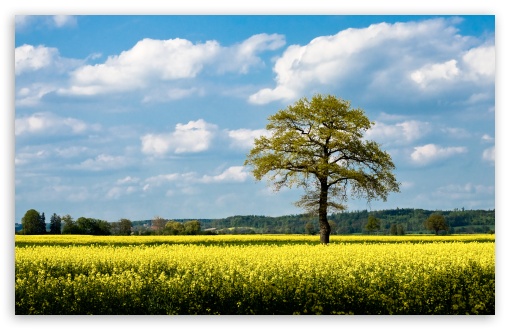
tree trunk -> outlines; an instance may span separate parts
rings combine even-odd
[[[320,180],[321,186],[320,196],[319,201],[319,214],[320,236],[320,242],[323,244],[329,244],[329,240],[331,229],[327,217],[327,207],[328,193],[327,178],[322,180]]]

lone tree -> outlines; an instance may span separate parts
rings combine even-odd
[[[38,234],[42,234],[46,233],[46,225],[44,219],[44,213],[41,215],[38,211],[34,209],[29,209],[25,214],[21,220],[22,225],[23,229],[23,234],[29,235]]]
[[[446,232],[449,228],[443,215],[439,213],[434,213],[429,216],[429,217],[424,223],[425,228],[431,230],[435,231],[436,235],[438,235],[440,230],[445,230]]]
[[[183,233],[184,231],[184,225],[180,222],[172,220],[168,222],[167,222],[165,226],[165,231],[171,234],[172,235],[178,235]]]
[[[305,195],[295,204],[319,216],[320,242],[328,245],[331,230],[327,217],[328,209],[344,210],[348,195],[369,200],[379,198],[385,201],[389,192],[399,192],[399,185],[391,171],[395,168],[389,154],[381,149],[376,142],[364,139],[363,135],[372,125],[362,109],[352,109],[349,102],[330,95],[315,95],[310,101],[305,98],[269,117],[266,128],[269,134],[256,139],[253,148],[248,155],[245,164],[251,166],[254,177],[260,181],[265,175],[274,185],[276,191],[285,186],[290,187],[297,186],[305,188]]]
[[[184,228],[184,231],[186,234],[195,235],[199,233],[201,229],[201,225],[199,221],[197,220],[190,220],[192,221],[188,221],[183,224]]]
[[[61,217],[55,213],[51,216],[50,223],[50,234],[61,234]]]
[[[369,214],[367,223],[365,227],[367,231],[372,232],[374,232],[380,230],[381,225],[381,221],[372,215],[370,215]]]
[[[123,218],[119,220],[119,225],[118,223],[119,229],[119,234],[122,235],[130,235],[132,231],[131,228],[132,228],[132,224],[131,220]]]
[[[314,226],[312,222],[307,222],[305,225],[305,233],[309,235],[315,235],[316,233],[315,227]]]
[[[80,233],[80,231],[76,223],[73,219],[69,214],[62,216],[61,220],[63,224],[62,230],[62,234],[76,234]]]

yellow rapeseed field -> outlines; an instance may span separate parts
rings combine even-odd
[[[270,243],[279,244],[300,243],[319,244],[318,236],[306,235],[266,234],[264,235],[205,235],[183,236],[103,236],[81,235],[15,235],[15,242],[17,246],[23,245],[64,245],[77,244],[81,245],[100,244],[130,245],[133,244],[257,244]],[[389,242],[412,242],[416,243],[435,242],[450,242],[454,241],[463,242],[477,241],[478,242],[495,242],[495,234],[477,234],[475,235],[451,235],[447,236],[425,235],[388,236],[370,235],[348,235],[344,236],[334,235],[330,236],[330,243],[369,243],[374,242],[378,243]]]
[[[495,235],[433,236],[332,236],[329,246],[317,244],[318,237],[298,235],[159,236],[144,237],[46,235],[42,236],[16,236],[15,259],[16,285],[16,314],[495,314]]]

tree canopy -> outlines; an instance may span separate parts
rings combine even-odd
[[[348,101],[329,95],[316,95],[310,100],[303,98],[268,118],[269,122],[266,127],[269,135],[255,139],[255,145],[246,158],[245,165],[251,166],[254,177],[259,180],[266,176],[278,192],[283,186],[292,187],[296,186],[304,188],[305,193],[297,205],[319,215],[320,235],[321,242],[327,244],[331,230],[327,220],[328,209],[345,210],[348,195],[359,198],[386,200],[389,192],[399,192],[399,185],[392,171],[395,167],[388,153],[381,150],[378,143],[364,139],[364,133],[373,125],[361,109],[353,109]]]
[[[25,214],[21,220],[23,228],[23,233],[28,235],[37,234],[42,234],[46,233],[46,227],[44,213],[40,214],[37,210],[33,209],[29,209]]]
[[[438,235],[440,230],[445,230],[446,232],[449,228],[449,227],[446,222],[445,218],[442,214],[438,213],[433,213],[427,219],[424,224],[425,228],[435,231],[436,235]]]
[[[381,229],[381,221],[372,215],[370,215],[369,214],[367,223],[365,227],[369,232],[373,232]]]
[[[53,234],[60,234],[61,232],[61,217],[55,213],[51,216],[50,223],[50,233]]]

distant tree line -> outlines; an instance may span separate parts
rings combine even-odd
[[[194,235],[202,233],[201,228],[201,223],[197,220],[181,222],[173,220],[167,220],[157,216],[147,224],[141,226],[134,227],[132,221],[124,218],[114,222],[110,222],[103,220],[93,218],[81,217],[75,220],[69,215],[60,216],[54,213],[50,220],[49,227],[46,222],[44,213],[39,213],[36,209],[31,209],[26,212],[21,221],[21,229],[16,232],[18,234],[32,235],[49,234],[70,234],[93,235]]]
[[[22,229],[17,231],[18,234],[42,234],[46,233],[57,234],[124,235],[185,235],[230,233],[237,234],[267,233],[280,234],[307,234],[314,235],[319,232],[316,218],[311,214],[290,215],[274,217],[251,215],[242,216],[238,215],[220,219],[183,219],[171,220],[156,216],[150,220],[137,220],[121,219],[115,222],[83,217],[74,220],[70,215],[60,216],[54,213],[51,217],[49,224],[45,222],[45,215],[31,208],[22,219]],[[332,234],[371,234],[396,235],[433,233],[437,234],[474,233],[495,233],[495,210],[473,210],[455,209],[451,211],[434,211],[419,209],[398,209],[375,211],[355,211],[330,214],[328,220]]]
[[[426,223],[428,218],[433,214],[437,213],[443,216],[449,230],[439,229],[437,233],[446,233],[450,234],[461,233],[490,233],[495,231],[495,210],[471,210],[457,209],[444,211],[436,210],[410,209],[397,209],[370,211],[365,210],[335,213],[328,215],[328,220],[332,234],[368,234],[373,233],[387,235],[422,234],[429,233],[436,233],[435,229],[428,227]],[[200,219],[204,229],[214,228],[221,233],[226,228],[250,228],[252,233],[270,233],[281,234],[285,233],[302,234],[317,234],[319,229],[314,215],[304,214],[298,215],[287,215],[279,217],[273,217],[250,215],[243,216],[239,215],[220,219]],[[367,226],[370,220],[369,216],[377,220],[375,227]]]

